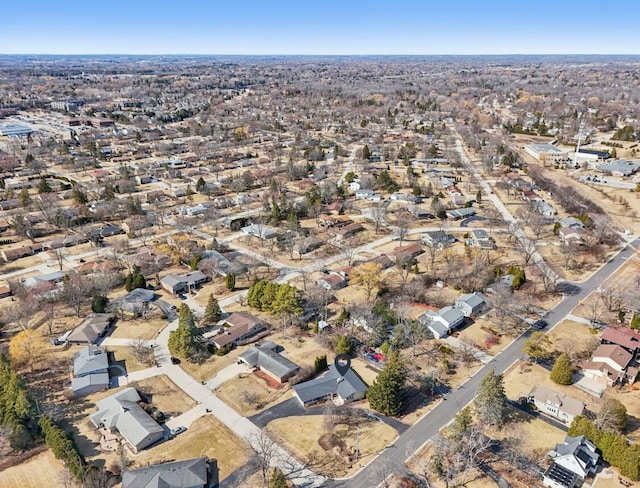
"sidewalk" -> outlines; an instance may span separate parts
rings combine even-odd
[[[495,359],[490,355],[481,351],[475,347],[472,347],[470,352],[473,356],[484,364],[488,364],[491,360]],[[464,350],[469,348],[469,346],[462,343],[458,338],[451,336],[447,336],[444,340],[453,347],[459,350]]]

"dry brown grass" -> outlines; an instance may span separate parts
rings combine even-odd
[[[65,487],[65,484],[58,480],[58,474],[62,472],[64,466],[62,462],[56,459],[51,451],[47,450],[18,465],[11,467],[0,472],[0,485],[4,488],[50,488]]]
[[[152,398],[151,403],[166,415],[176,416],[189,410],[196,405],[195,401],[188,396],[180,389],[164,374],[136,382],[129,385],[146,394],[150,394]]]
[[[124,361],[127,372],[130,373],[144,369],[150,367],[150,365],[140,363],[136,358],[133,353],[131,347],[123,346],[108,346],[107,349],[108,351],[113,352],[114,358],[116,362]]]
[[[207,381],[216,375],[221,370],[237,361],[237,357],[244,349],[237,348],[223,356],[218,356],[214,355],[202,363],[200,364],[187,361],[182,361],[181,366],[186,372],[195,378],[200,381]]]
[[[212,416],[208,415],[197,419],[186,432],[182,433],[174,439],[160,444],[132,457],[135,463],[134,468],[157,463],[188,459],[201,456],[206,456],[217,461],[220,474],[220,480],[222,480],[235,470],[247,462],[250,450],[246,443],[237,437],[227,428],[219,422]]]
[[[278,389],[270,387],[265,380],[253,374],[234,378],[224,383],[215,390],[216,395],[223,401],[241,414],[246,417],[254,415],[266,408],[280,402],[282,400],[289,397],[290,388],[287,384]]]
[[[313,415],[311,416],[291,417],[272,421],[267,427],[267,431],[273,434],[289,452],[296,453],[302,460],[312,458],[323,464],[316,472],[334,476],[349,476],[362,466],[372,460],[376,454],[392,441],[397,435],[395,430],[383,423],[369,420],[362,420],[357,426],[360,431],[360,448],[361,456],[358,461],[352,463],[347,460],[346,456],[337,454],[330,460],[329,453],[323,450],[318,443],[319,439],[325,432],[323,415]],[[340,424],[333,431],[338,438],[344,442],[346,451],[352,452],[355,447],[357,431],[352,427]]]
[[[154,309],[146,318],[139,318],[131,320],[118,320],[114,329],[110,336],[114,338],[143,339],[147,340],[156,338],[158,332],[164,328],[167,324],[166,320],[160,318],[160,312]]]
[[[588,343],[594,340],[597,336],[591,333],[591,328],[587,325],[581,323],[577,323],[569,320],[564,320],[556,326],[548,333],[548,337],[551,342],[551,349],[560,353],[570,351],[575,353],[585,349]]]

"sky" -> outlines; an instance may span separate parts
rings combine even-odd
[[[532,0],[521,2],[510,0],[176,0],[7,0],[1,8],[0,54],[251,54],[328,55],[407,54],[411,55],[468,54],[640,54],[640,0],[618,0],[612,4],[598,0]]]

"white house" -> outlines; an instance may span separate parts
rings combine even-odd
[[[417,320],[433,333],[434,337],[439,338],[444,338],[463,322],[465,317],[461,310],[452,306],[446,306],[436,312],[430,310],[421,315]]]
[[[576,399],[543,386],[536,386],[528,393],[527,402],[534,405],[541,413],[557,419],[567,424],[571,423],[575,417],[581,415],[584,410],[584,404]]]
[[[456,299],[454,306],[462,311],[463,314],[467,317],[480,313],[487,303],[486,297],[482,293],[474,292],[475,293],[465,294]]]
[[[595,475],[596,474],[600,456],[596,451],[596,446],[584,436],[573,437],[567,436],[562,444],[557,444],[555,448],[548,453],[553,460],[551,465],[544,474],[543,481],[545,485],[554,488],[573,488],[582,485],[586,477]]]

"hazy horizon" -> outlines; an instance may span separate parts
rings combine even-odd
[[[302,2],[289,0],[271,1],[250,0],[237,4],[187,0],[180,3],[150,0],[99,2],[35,0],[29,3],[11,2],[3,8],[5,24],[0,32],[0,53],[8,55],[153,55],[360,56],[374,55],[421,56],[564,55],[640,55],[640,34],[634,22],[640,17],[640,2],[620,0],[609,21],[601,3],[594,0],[559,2],[544,0],[518,8],[505,0],[474,2],[462,0],[399,0],[392,2],[377,0]]]

